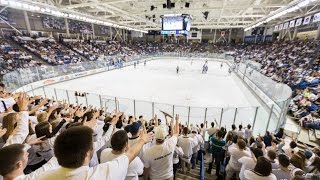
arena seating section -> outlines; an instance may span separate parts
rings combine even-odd
[[[1,76],[17,69],[35,66],[44,66],[44,64],[55,65],[78,63],[89,61],[96,61],[107,56],[117,56],[125,60],[125,57],[137,55],[145,55],[164,52],[178,52],[185,55],[189,53],[216,53],[233,52],[234,59],[237,60],[246,57],[262,65],[260,72],[278,82],[284,83],[290,86],[294,92],[289,106],[288,115],[303,127],[314,130],[316,129],[320,130],[320,66],[320,54],[319,56],[320,41],[310,40],[303,41],[299,40],[288,42],[277,42],[266,44],[247,45],[243,44],[223,44],[179,43],[163,43],[137,42],[133,44],[115,41],[98,42],[90,41],[73,41],[59,42],[53,39],[37,40],[23,40],[23,38],[13,37],[13,39],[0,39],[0,64],[1,68],[0,73]],[[49,120],[52,124],[60,124],[55,120],[59,113],[64,117],[64,111],[73,105],[64,104],[64,110],[55,105],[53,109],[48,108],[49,113],[55,113],[55,117],[48,114]],[[271,137],[278,144],[282,146],[285,145],[279,141],[284,136],[280,130],[275,136]],[[319,152],[313,151],[314,155],[317,157],[315,167],[319,168]],[[222,128],[220,131],[226,135],[226,129]],[[13,40],[16,44],[11,45],[7,42]],[[40,61],[33,59],[34,55],[42,60]],[[213,176],[204,175],[202,170],[202,176],[209,178]],[[74,113],[70,118],[78,118]],[[270,135],[268,133],[264,136],[268,139]],[[305,151],[312,151],[305,147]],[[108,116],[104,113],[99,116]],[[179,177],[184,178],[183,173]],[[197,174],[194,178],[200,178]],[[91,109],[84,110],[83,111],[87,112]],[[203,171],[205,166],[201,165]],[[309,172],[306,167],[305,172]],[[77,112],[81,114],[85,112]],[[234,128],[231,132],[235,132]],[[256,140],[263,144],[260,140]]]
[[[314,129],[320,129],[319,108],[320,63],[319,55],[320,41],[310,40],[302,41],[302,40],[253,45],[235,44],[230,45],[222,44],[212,45],[214,44],[188,43],[163,43],[137,42],[133,44],[115,41],[98,42],[82,41],[78,41],[59,43],[53,39],[42,41],[33,40],[31,41],[25,41],[14,36],[14,40],[21,46],[20,48],[14,47],[7,42],[6,39],[1,39],[0,43],[1,47],[1,75],[19,68],[24,68],[43,64],[43,62],[33,60],[30,52],[35,54],[50,65],[57,65],[82,62],[87,61],[94,61],[105,56],[116,56],[124,58],[128,56],[149,54],[161,52],[178,52],[182,54],[193,53],[222,53],[230,51],[235,51],[234,58],[239,59],[245,56],[252,60],[261,64],[261,72],[274,80],[289,85],[293,90],[293,98],[290,104],[288,114],[294,118],[301,126]]]

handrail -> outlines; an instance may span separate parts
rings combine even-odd
[[[205,173],[204,168],[205,170],[204,165],[204,161],[203,152],[201,152],[201,156],[200,171],[200,180],[204,180],[204,171]]]

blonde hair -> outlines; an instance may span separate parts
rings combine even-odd
[[[43,111],[44,112],[39,112],[41,113],[37,114],[37,119],[39,123],[42,122],[47,121],[47,112]]]
[[[54,129],[59,125],[60,121],[59,120],[55,120],[51,122],[50,122],[52,126],[52,129]]]
[[[19,113],[12,113],[5,115],[3,119],[3,123],[2,127],[7,129],[6,133],[3,136],[3,140],[6,142],[9,137],[13,132],[19,119],[20,118]]]

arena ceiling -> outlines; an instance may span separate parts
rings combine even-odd
[[[304,1],[309,1],[308,5],[293,12],[288,13],[267,23],[271,24],[317,11],[320,11],[319,5],[320,0],[170,0],[175,5],[171,9],[163,8],[164,4],[167,4],[167,0],[23,0],[21,1],[51,6],[66,12],[73,12],[90,15],[98,18],[125,26],[146,30],[158,30],[161,28],[160,21],[160,15],[167,14],[190,14],[193,18],[192,23],[192,27],[202,29],[215,29],[238,28],[245,28],[258,22],[262,21],[273,14],[279,12]]]

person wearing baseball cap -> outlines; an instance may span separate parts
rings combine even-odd
[[[164,123],[159,127],[156,120],[154,132],[155,144],[145,151],[143,155],[144,167],[145,167],[144,172],[144,179],[160,180],[164,180],[173,179],[173,156],[177,142],[177,138],[179,134],[179,117],[180,116],[176,115],[176,122],[171,124],[171,137],[167,138],[168,134],[168,128]],[[157,119],[157,116],[154,117]]]

